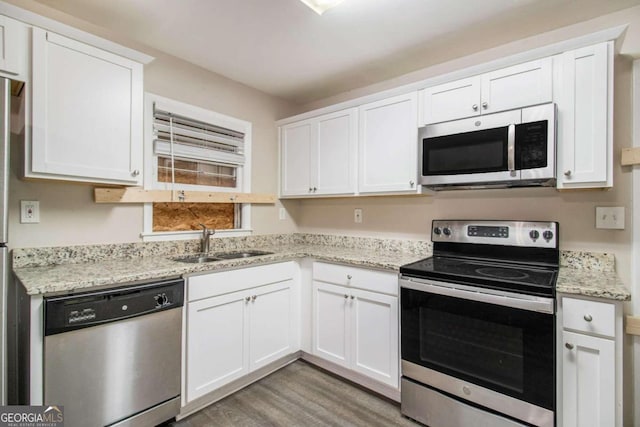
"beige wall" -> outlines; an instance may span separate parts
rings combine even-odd
[[[142,205],[96,205],[92,199],[92,186],[88,185],[41,181],[26,181],[19,179],[22,164],[23,140],[20,135],[12,135],[11,177],[9,206],[10,248],[100,243],[139,242],[143,226]],[[253,139],[252,191],[264,193],[277,193],[277,129],[274,122],[276,118],[291,114],[293,110],[291,104],[171,56],[130,44],[130,46],[142,50],[157,57],[153,62],[145,67],[145,90],[251,122]],[[279,202],[274,205],[253,206],[252,211],[252,226],[257,234],[263,234],[295,231],[295,225],[290,218],[284,221],[278,220],[278,208],[282,206]],[[17,5],[84,30],[126,44],[100,29],[32,2],[13,1]],[[19,204],[20,200],[40,200],[41,220],[40,224],[19,224]],[[14,129],[17,133],[22,128],[18,100],[14,98],[13,117]]]

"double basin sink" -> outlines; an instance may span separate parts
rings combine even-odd
[[[196,254],[176,257],[171,259],[175,261],[187,263],[203,263],[242,258],[247,258],[252,257],[272,254],[272,252],[261,251],[257,250],[250,250],[246,251],[239,251],[219,253],[211,255],[201,254]]]

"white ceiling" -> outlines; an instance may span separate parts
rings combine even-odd
[[[552,20],[558,27],[638,4],[640,0],[345,0],[342,4],[320,16],[297,0],[37,0],[41,3],[131,39],[185,60],[270,94],[299,103],[304,103],[374,83],[432,65],[429,54],[436,46],[441,52],[449,49],[461,51],[459,44],[477,45],[485,34],[491,34],[492,39],[505,44],[495,35],[504,29],[504,37],[525,37],[535,31],[550,30]],[[459,43],[455,49],[446,43]]]

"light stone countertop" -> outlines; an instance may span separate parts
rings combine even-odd
[[[615,272],[615,260],[613,254],[576,251],[560,251],[560,267],[555,292],[560,293],[580,295],[620,301],[630,301],[631,293]]]
[[[273,254],[240,259],[224,260],[198,264],[192,264],[171,260],[172,256],[158,256],[139,258],[119,259],[82,263],[17,268],[13,271],[29,295],[60,293],[71,293],[97,287],[118,285],[137,281],[179,276],[192,273],[215,271],[225,269],[311,257],[315,259],[359,266],[397,271],[401,265],[419,260],[429,255],[369,249],[337,247],[307,244],[287,244],[275,246],[250,247],[254,249],[273,252]]]
[[[618,278],[616,273],[611,271],[597,271],[576,269],[561,267],[559,271],[556,287],[556,293],[572,294],[622,301],[628,301],[632,298],[629,290],[622,281]]]
[[[132,282],[182,276],[188,274],[206,272],[310,257],[319,260],[394,271],[398,271],[400,266],[431,256],[432,247],[429,241],[384,239],[312,234],[287,234],[215,239],[212,252],[255,250],[269,251],[273,254],[241,259],[217,261],[200,264],[192,264],[175,261],[173,257],[197,252],[198,241],[182,241],[79,246],[47,248],[17,249],[13,251],[13,271],[29,295],[69,293],[128,284]],[[557,293],[581,295],[628,302],[632,296],[629,290],[615,274],[615,261],[612,254],[574,251],[560,251],[560,267],[556,288]]]

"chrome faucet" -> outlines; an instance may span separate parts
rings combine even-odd
[[[203,230],[201,240],[201,253],[208,254],[209,250],[210,242],[210,236],[214,235],[216,230],[212,229],[208,229],[204,224],[200,223],[199,226],[203,228]]]

